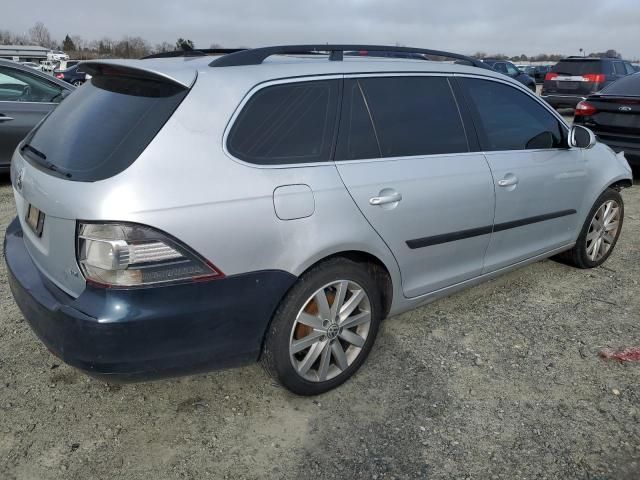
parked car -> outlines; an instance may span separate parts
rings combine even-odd
[[[636,166],[640,166],[640,72],[625,77],[611,84],[599,92],[588,97],[576,105],[574,123],[588,127],[595,133],[600,141],[608,145],[616,152],[624,151],[629,163]]]
[[[40,62],[40,63],[42,71],[49,72],[53,72],[59,65],[59,61],[55,60],[48,60]]]
[[[508,61],[491,59],[483,59],[483,62],[488,65],[494,70],[510,77],[528,87],[531,91],[536,92],[536,86],[535,81],[532,77],[521,71],[512,63]]]
[[[77,87],[82,85],[87,79],[87,74],[79,63],[70,67],[65,70],[55,70],[54,75],[57,79],[62,80],[73,85]]]
[[[628,61],[610,58],[569,57],[558,62],[546,76],[541,93],[542,98],[555,108],[569,107],[573,108],[588,96],[602,89],[613,82],[627,75],[634,73],[634,69]]]
[[[636,64],[633,64],[631,65],[635,72],[640,72],[640,65]]]
[[[5,172],[9,170],[11,158],[17,146],[32,128],[59,104],[75,88],[30,67],[12,61],[0,59],[0,172]]]
[[[277,380],[296,394],[318,394],[340,385],[359,369],[371,349],[382,320],[540,259],[563,253],[567,262],[584,269],[599,266],[611,255],[621,231],[624,210],[620,189],[632,185],[631,167],[582,126],[568,127],[561,116],[522,84],[490,70],[478,60],[451,53],[446,56],[469,65],[400,59],[377,60],[343,53],[356,50],[398,51],[434,56],[431,50],[359,45],[308,45],[257,48],[219,56],[117,61],[90,61],[82,65],[93,76],[30,134],[14,153],[11,173],[18,216],[7,229],[4,250],[11,290],[27,321],[50,350],[70,364],[107,380],[141,380],[220,368],[260,360]],[[299,58],[302,52],[328,53]]]
[[[55,71],[62,71],[72,67],[80,63],[80,60],[61,60],[58,67]]]
[[[530,65],[516,65],[517,69],[533,78],[534,78],[535,68],[534,66]]]
[[[534,67],[534,72],[532,76],[533,76],[537,84],[543,84],[546,76],[546,74],[550,72],[552,68],[552,65],[539,65]]]

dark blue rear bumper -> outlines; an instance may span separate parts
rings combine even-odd
[[[145,380],[231,367],[257,360],[267,326],[278,303],[297,278],[284,271],[262,271],[232,276],[214,281],[135,289],[105,289],[88,286],[78,298],[70,297],[44,277],[33,263],[24,243],[20,225],[16,218],[7,229],[4,248],[11,289],[18,306],[37,335],[53,353],[67,363],[92,375],[123,381]]]

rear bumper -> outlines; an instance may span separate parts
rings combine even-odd
[[[89,286],[75,299],[63,292],[45,278],[33,263],[25,247],[19,222],[15,219],[7,229],[4,246],[11,290],[22,313],[34,331],[50,351],[67,363],[92,375],[116,381],[135,381],[187,374],[235,366],[256,361],[260,353],[263,337],[275,308],[296,278],[284,271],[264,271],[232,276],[214,281],[138,289],[103,289]]]
[[[554,94],[542,93],[541,97],[548,103],[555,108],[560,108],[565,107],[574,108],[581,101],[585,100],[586,97],[581,95]]]

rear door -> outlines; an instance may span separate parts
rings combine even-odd
[[[492,178],[486,161],[472,138],[468,141],[463,121],[448,78],[444,76],[393,76],[345,78],[342,113],[335,161],[339,172],[352,197],[366,218],[390,248],[400,265],[404,293],[408,297],[415,297],[471,278],[481,274],[484,254],[488,245],[493,217],[494,197]]]
[[[480,141],[493,175],[496,199],[495,217],[493,231],[485,259],[485,272],[489,272],[518,262],[569,244],[575,240],[576,233],[583,219],[577,215],[587,189],[588,174],[582,150],[565,148],[567,129],[552,112],[531,95],[508,83],[494,80],[465,77],[460,80],[470,104]]]
[[[63,98],[63,89],[55,84],[47,81],[22,70],[4,66],[0,66],[0,168],[10,165],[11,157],[18,144],[36,124],[56,106]]]

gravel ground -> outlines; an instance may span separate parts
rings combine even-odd
[[[625,479],[640,478],[640,364],[609,363],[597,358],[601,348],[640,345],[640,188],[625,191],[627,209],[623,234],[614,254],[604,267],[585,272],[551,261],[540,262],[483,285],[384,322],[376,346],[361,372],[339,389],[317,398],[298,398],[275,386],[258,366],[152,383],[110,386],[85,376],[55,359],[33,335],[11,298],[3,261],[0,270],[0,479],[79,479],[314,478]],[[0,236],[15,213],[7,178],[0,178]]]

